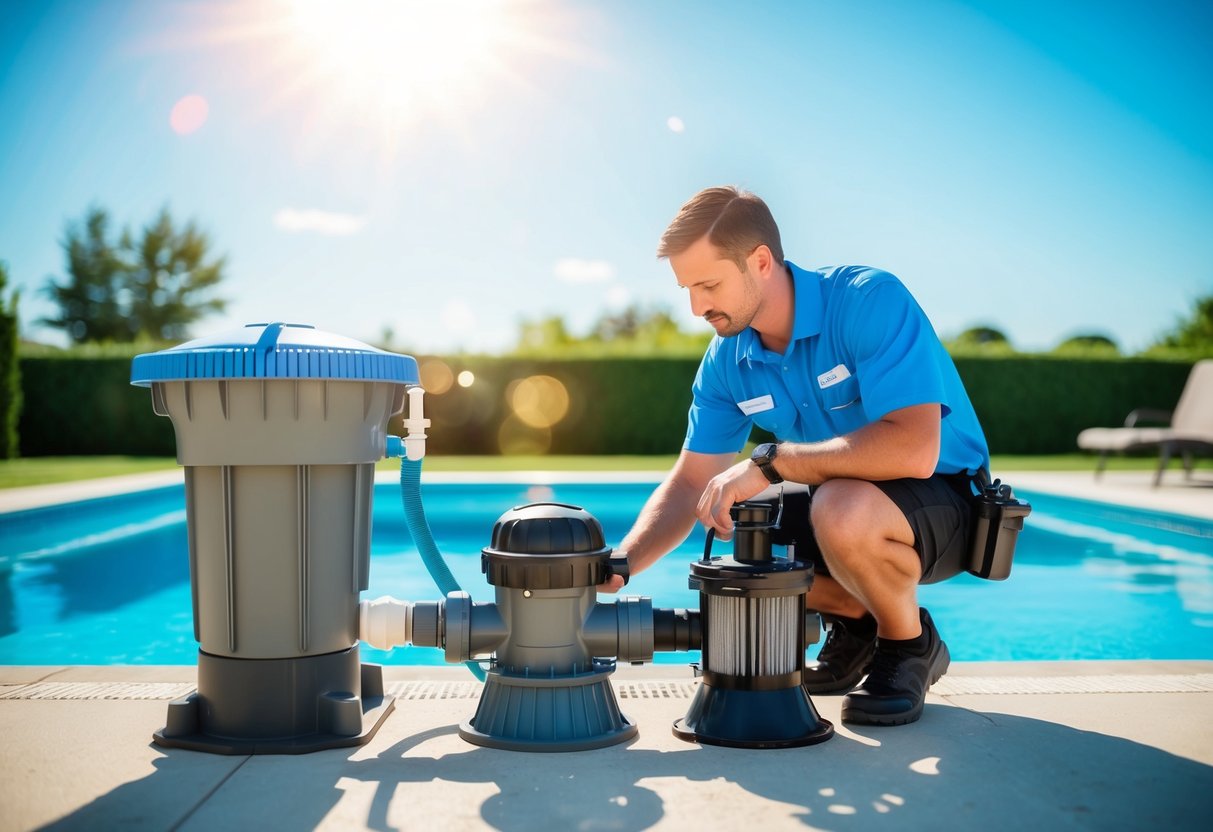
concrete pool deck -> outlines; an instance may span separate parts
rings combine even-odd
[[[473,713],[479,686],[463,668],[385,668],[389,692],[398,696],[395,709],[366,746],[294,756],[221,756],[153,746],[150,733],[163,726],[168,699],[193,688],[192,667],[0,668],[0,830],[421,829],[574,830],[717,829],[1062,830],[1208,829],[1213,812],[1213,662],[958,663],[932,690],[921,721],[896,728],[849,727],[839,722],[840,696],[814,698],[821,715],[835,724],[838,734],[824,744],[789,750],[738,750],[688,744],[673,737],[669,724],[685,714],[695,683],[686,669],[668,665],[621,669],[613,680],[623,712],[640,727],[638,736],[626,744],[590,751],[551,754],[521,753],[475,747],[459,738],[456,727]]]
[[[671,735],[670,724],[685,713],[697,683],[684,665],[624,667],[612,678],[623,712],[640,727],[638,738],[616,747],[564,754],[525,754],[470,746],[458,737],[457,726],[474,712],[480,686],[460,667],[386,667],[385,677],[396,706],[368,745],[297,756],[219,756],[154,746],[150,734],[164,725],[168,701],[193,690],[195,667],[0,667],[0,829],[414,829],[733,829],[746,825],[773,829],[896,830],[984,829],[1205,829],[1213,825],[1213,661],[1062,662],[957,663],[931,691],[922,720],[899,728],[850,727],[839,722],[841,696],[813,698],[822,716],[836,724],[837,736],[822,745],[775,751],[725,749],[684,743]],[[1112,473],[1096,484],[1089,472],[1003,475],[1019,488],[1213,519],[1213,481],[1185,482],[1178,471],[1152,490],[1150,472]],[[169,483],[179,471],[106,482],[0,492],[0,512]]]

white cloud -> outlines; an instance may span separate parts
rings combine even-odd
[[[667,120],[667,126],[672,132],[681,133],[685,131],[685,125],[683,119],[677,116],[670,116]]]
[[[567,283],[578,284],[608,282],[614,278],[615,270],[611,263],[601,260],[584,260],[576,258],[565,258],[556,262],[553,271],[558,279]]]
[[[366,223],[366,217],[362,216],[311,209],[282,208],[274,216],[274,225],[282,230],[293,233],[309,232],[329,236],[345,236],[352,235],[360,231]]]

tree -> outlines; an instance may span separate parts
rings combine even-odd
[[[69,223],[63,244],[69,278],[61,284],[50,278],[45,291],[59,305],[60,315],[41,322],[64,330],[74,343],[105,341],[129,342],[141,338],[172,341],[184,337],[188,326],[202,316],[224,309],[225,300],[207,296],[224,277],[225,257],[209,257],[210,239],[191,222],[178,231],[168,209],[164,207],[136,241],[126,229],[115,242],[110,238],[110,217],[104,208],[91,207],[80,223]]]
[[[208,261],[209,238],[191,221],[181,230],[175,230],[169,210],[165,206],[150,225],[144,228],[142,238],[134,249],[135,256],[128,274],[129,307],[128,314],[135,331],[157,340],[175,340],[185,337],[189,325],[202,316],[225,309],[225,300],[206,296],[223,278],[224,256]]]
[[[559,316],[550,316],[535,322],[523,320],[515,352],[521,354],[576,355],[585,356],[616,355],[688,355],[701,353],[711,338],[711,332],[691,333],[683,332],[667,310],[659,308],[649,309],[634,304],[620,311],[603,313],[592,326],[588,335],[578,336],[570,333],[564,320]]]
[[[1180,351],[1204,356],[1213,355],[1213,294],[1197,298],[1193,304],[1193,308],[1189,316],[1180,320],[1171,331],[1163,334],[1147,352]]]
[[[1053,350],[1053,354],[1068,355],[1081,355],[1114,356],[1121,354],[1119,348],[1115,341],[1104,335],[1096,333],[1090,333],[1073,336],[1064,340]]]
[[[977,326],[966,330],[946,344],[949,350],[961,352],[996,353],[1013,353],[1014,349],[1006,335],[998,329],[987,326]]]
[[[59,317],[42,319],[41,323],[63,329],[74,343],[94,341],[133,341],[134,334],[120,301],[129,268],[117,246],[108,239],[110,220],[105,209],[95,206],[88,209],[82,222],[68,224],[62,245],[70,278],[62,285],[49,278],[45,291],[59,307]]]
[[[516,348],[517,352],[530,352],[561,349],[573,343],[574,339],[569,333],[564,320],[559,316],[548,316],[536,322],[525,320],[521,322],[518,342]]]
[[[17,350],[18,340],[18,313],[19,292],[14,291],[8,299],[3,295],[8,282],[7,263],[0,261],[0,459],[14,459],[19,453],[18,426],[22,400]]]

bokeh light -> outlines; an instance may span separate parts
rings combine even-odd
[[[555,497],[555,493],[551,486],[541,484],[536,484],[528,487],[525,494],[526,501],[531,503],[538,502],[551,502]]]
[[[527,424],[512,414],[504,420],[498,431],[498,446],[502,455],[539,455],[547,453],[551,447],[551,430],[546,428],[537,428]]]
[[[171,110],[169,122],[173,131],[179,135],[187,135],[200,129],[207,120],[209,113],[209,104],[205,98],[197,94],[189,94],[178,100]]]
[[[463,370],[457,375],[456,380],[460,387],[467,388],[471,387],[475,381],[475,376],[470,370]]]
[[[551,428],[565,417],[569,408],[569,394],[564,384],[556,378],[545,375],[535,375],[514,382],[506,389],[506,398],[514,415],[529,427],[543,429]]]
[[[419,368],[420,379],[422,387],[430,394],[441,395],[450,390],[455,380],[453,372],[445,362],[439,359],[430,359],[422,362]]]

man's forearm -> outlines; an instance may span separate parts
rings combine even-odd
[[[673,479],[667,479],[654,492],[646,503],[633,527],[618,547],[627,554],[631,573],[636,574],[646,569],[685,540],[693,528],[696,520],[694,510],[699,497],[699,490]]]
[[[775,466],[784,479],[816,485],[829,479],[850,478],[874,481],[904,478],[925,478],[933,474],[939,455],[939,405],[922,405],[899,410],[848,435],[814,443],[788,443],[781,445]]]

